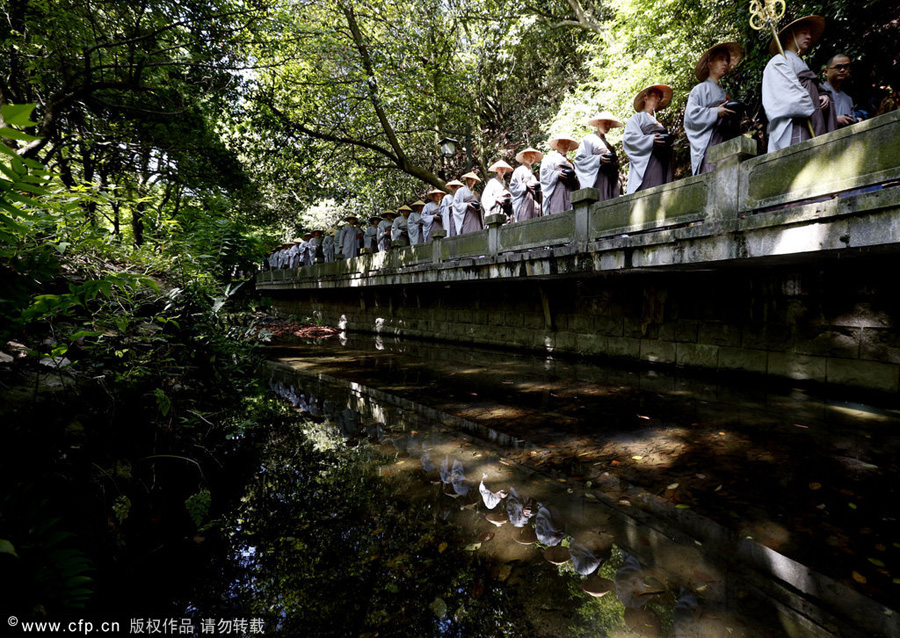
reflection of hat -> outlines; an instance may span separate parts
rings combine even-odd
[[[464,179],[472,179],[478,182],[481,182],[481,179],[473,172],[469,172],[461,176]]]
[[[633,105],[636,112],[641,112],[644,108],[645,96],[652,90],[657,90],[662,94],[662,98],[657,106],[657,110],[661,110],[669,105],[671,101],[673,93],[670,86],[663,84],[656,84],[647,87],[640,91],[635,97]]]
[[[558,136],[560,137],[553,138],[548,141],[548,146],[552,149],[559,151],[564,155],[570,151],[578,147],[579,143],[574,139],[567,136]]]
[[[543,157],[543,153],[538,150],[531,147],[529,147],[516,154],[515,158],[518,163],[524,163],[524,159],[526,155],[537,156],[531,161],[534,162],[540,161]]]
[[[783,45],[790,33],[802,26],[809,28],[811,36],[811,46],[813,46],[821,37],[825,29],[825,19],[817,15],[810,15],[798,19],[790,23],[779,32],[778,37]],[[775,55],[779,53],[778,45],[774,37],[772,38],[769,45],[769,51],[771,55]]]
[[[464,186],[464,184],[458,180],[452,180],[446,183],[447,188],[448,187],[460,187]]]
[[[591,126],[598,126],[601,121],[605,121],[609,122],[611,128],[622,127],[623,123],[614,115],[608,111],[602,111],[595,116],[587,120],[587,124]]]
[[[487,170],[490,172],[498,172],[498,170],[506,170],[511,171],[514,169],[507,163],[501,159],[496,162],[490,166]]]
[[[706,51],[699,59],[695,67],[695,76],[702,82],[707,79],[709,75],[708,62],[714,55],[721,53],[728,53],[730,65],[727,71],[731,71],[739,63],[743,56],[743,51],[740,45],[736,42],[726,42],[717,44]]]
[[[418,200],[411,205],[413,207],[423,207],[426,205],[425,202],[421,201],[422,200]]]

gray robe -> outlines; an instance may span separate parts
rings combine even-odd
[[[530,167],[521,165],[514,170],[510,180],[509,189],[513,197],[513,215],[516,221],[522,221],[541,216],[541,210],[535,199],[534,192],[539,189],[539,182]]]
[[[422,241],[425,242],[431,241],[431,232],[433,228],[442,228],[440,217],[437,215],[441,206],[433,201],[429,201],[426,205],[421,214],[422,230]],[[444,199],[448,198],[445,195]]]
[[[329,234],[324,237],[322,245],[324,261],[328,263],[335,261],[335,237]]]
[[[350,224],[347,224],[343,227],[340,242],[341,251],[345,258],[347,259],[358,256],[359,252],[359,229]]]
[[[542,159],[540,171],[540,183],[543,196],[542,211],[543,216],[571,210],[570,190],[560,179],[560,168],[564,165],[573,166],[564,156],[556,151],[551,151]]]
[[[422,243],[422,229],[421,214],[417,212],[413,211],[409,216],[407,220],[407,230],[410,244],[412,245]]]
[[[707,150],[712,144],[717,125],[720,120],[718,116],[718,107],[726,101],[726,94],[723,88],[710,77],[705,81],[695,86],[690,93],[684,117],[684,128],[690,144],[691,156],[692,174],[696,175],[714,169],[714,165],[704,165]]]
[[[398,245],[398,243],[401,238],[405,240],[407,244],[409,243],[408,224],[408,220],[401,214],[394,219],[391,229],[391,237],[392,245]]]
[[[645,111],[641,111],[632,116],[626,123],[623,140],[623,146],[630,161],[630,168],[627,187],[627,193],[629,194],[671,181],[671,147],[657,148],[654,143],[655,133],[665,131],[664,127],[651,115]],[[659,164],[664,161],[668,164],[662,170],[667,174],[659,175]]]
[[[371,250],[374,252],[378,250],[377,241],[377,227],[370,224],[365,228],[363,235],[364,248]]]
[[[824,84],[825,88],[831,92],[834,102],[835,116],[841,116],[841,115],[854,117],[853,108],[853,100],[847,93],[834,89],[827,80]]]
[[[800,82],[799,73],[810,70],[804,61],[792,51],[786,51],[784,56],[777,54],[770,59],[763,73],[762,90],[762,102],[768,121],[768,153],[791,146],[795,126],[806,128],[805,119],[810,117],[817,109],[810,94]]]
[[[453,208],[453,225],[455,226],[456,234],[463,234],[483,229],[480,213],[476,213],[475,209],[469,204],[479,201],[478,195],[465,186],[458,189],[454,197]]]
[[[391,238],[392,220],[382,219],[377,226],[377,243],[379,251],[385,251],[391,248]]]
[[[584,138],[577,149],[573,162],[581,188],[594,188],[600,191],[600,201],[604,201],[621,196],[621,188],[618,175],[618,159],[614,158],[614,163],[610,165],[604,165],[601,161],[601,155],[608,153],[616,154],[613,146],[602,136],[596,133],[591,133]]]

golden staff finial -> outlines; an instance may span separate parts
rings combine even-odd
[[[781,17],[785,14],[786,8],[785,0],[751,0],[750,7],[750,17],[749,24],[754,30],[761,31],[769,28],[776,43],[779,53],[785,58],[785,54],[777,30],[777,24]],[[812,138],[816,136],[810,120],[806,121]]]

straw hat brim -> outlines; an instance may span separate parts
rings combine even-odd
[[[640,91],[635,97],[633,105],[636,112],[640,112],[644,109],[645,96],[650,90],[655,89],[661,92],[663,96],[656,110],[661,110],[667,107],[671,102],[673,94],[672,88],[664,84],[656,84],[647,87]]]
[[[722,51],[727,51],[729,58],[729,65],[728,72],[734,69],[743,57],[743,50],[739,43],[735,42],[725,42],[716,44],[701,55],[695,67],[695,76],[702,82],[706,80],[709,76],[708,63],[713,54]]]
[[[516,161],[520,163],[524,163],[524,159],[526,155],[534,155],[537,157],[531,161],[533,163],[539,161],[543,158],[543,153],[536,149],[529,147],[517,153],[515,157]]]
[[[470,172],[460,176],[464,179],[473,179],[478,182],[482,181],[474,172]]]
[[[548,145],[551,149],[558,151],[565,154],[578,147],[579,143],[578,141],[572,138],[564,136],[563,136],[549,140]],[[559,148],[562,144],[566,148]]]
[[[795,20],[779,31],[778,36],[783,45],[786,36],[798,27],[804,24],[809,27],[810,31],[812,37],[810,47],[814,46],[824,33],[825,27],[825,19],[817,15],[808,15]],[[769,53],[774,56],[779,53],[778,46],[775,38],[771,38],[769,46]]]
[[[427,204],[426,203],[420,200],[416,200],[411,206],[415,207],[418,206],[423,207]]]
[[[402,211],[413,212],[413,209],[408,206],[404,205],[398,208],[398,212]]]
[[[464,186],[464,184],[458,180],[452,180],[446,183],[447,188],[448,187],[460,187]]]
[[[510,165],[503,160],[499,160],[489,167],[488,170],[490,172],[498,172],[498,169],[503,170],[511,171],[514,169]]]
[[[591,119],[587,120],[587,125],[598,127],[600,122],[605,121],[610,123],[611,128],[620,127],[624,126],[623,122],[610,112],[608,111],[603,111]]]

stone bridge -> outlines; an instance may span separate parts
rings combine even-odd
[[[890,393],[900,392],[900,287],[897,263],[900,249],[900,112],[893,112],[773,153],[756,157],[756,143],[742,136],[709,149],[717,170],[602,203],[592,188],[572,193],[573,211],[504,226],[501,216],[488,216],[487,230],[331,263],[258,274],[257,289],[271,297],[278,312],[310,317],[351,331],[606,357],[865,388]]]

